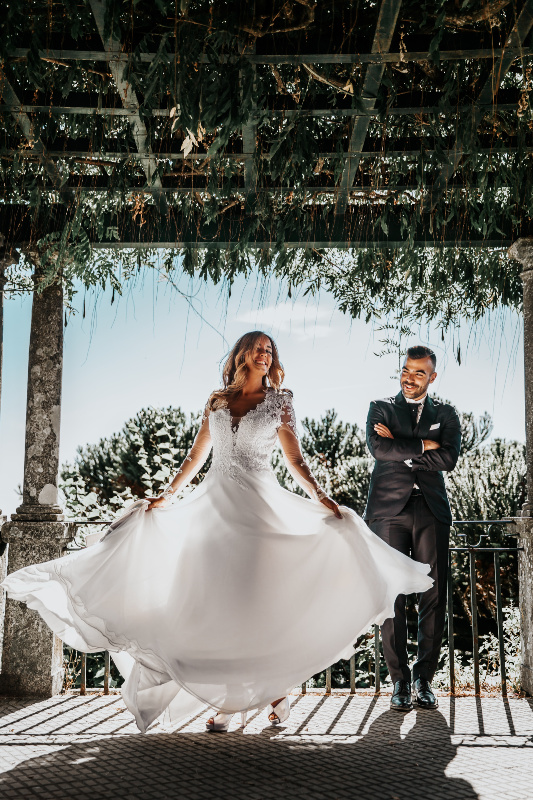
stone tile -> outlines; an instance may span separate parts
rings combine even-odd
[[[493,800],[532,800],[531,779],[533,772],[533,700],[441,696],[438,712],[413,711],[405,716],[389,710],[389,697],[330,695],[293,695],[291,716],[283,726],[269,727],[265,712],[252,714],[245,729],[239,729],[237,717],[227,734],[205,733],[205,713],[186,721],[171,731],[158,724],[143,736],[137,730],[119,695],[67,695],[40,702],[0,700],[0,793],[2,798],[58,800],[101,800],[123,798],[142,800],[177,797],[181,800],[210,800],[214,797],[230,797],[234,800],[269,800],[277,796],[293,800]]]

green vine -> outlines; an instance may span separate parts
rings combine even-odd
[[[169,265],[180,255],[184,271],[220,282],[254,269],[269,270],[307,292],[327,287],[347,314],[368,316],[401,311],[408,317],[451,321],[464,314],[477,318],[500,303],[519,308],[521,295],[517,267],[505,259],[502,248],[514,237],[531,231],[533,196],[530,33],[523,44],[527,54],[515,60],[503,78],[495,104],[484,109],[478,124],[472,125],[474,104],[497,59],[441,59],[443,49],[464,49],[463,29],[477,47],[503,48],[520,10],[511,2],[467,0],[458,7],[450,0],[403,1],[390,48],[400,60],[385,64],[344,218],[336,216],[338,189],[346,163],[345,155],[357,112],[364,111],[365,63],[252,63],[250,56],[258,52],[307,52],[370,53],[379,9],[373,0],[326,2],[299,0],[248,3],[226,0],[189,2],[108,0],[106,6],[104,38],[119,43],[123,57],[120,80],[133,91],[138,102],[138,122],[122,113],[122,102],[106,59],[64,59],[55,50],[104,50],[89,1],[61,0],[52,6],[44,0],[8,0],[0,38],[0,117],[4,131],[0,144],[0,180],[4,211],[13,206],[18,214],[5,238],[25,224],[29,230],[26,247],[40,248],[51,281],[61,272],[70,292],[77,279],[85,285],[112,285],[117,290],[138,261],[138,255],[101,250],[129,233],[147,246],[162,240],[191,241],[191,247],[164,254]],[[463,150],[460,166],[442,189],[431,195],[458,142]],[[344,254],[304,246],[318,238],[359,243]],[[36,108],[26,113],[30,131],[22,130],[8,85],[21,105]],[[407,53],[423,47],[428,60],[410,61]],[[64,106],[96,109],[94,113],[59,113]],[[150,159],[139,152],[139,130],[144,131]],[[22,286],[19,266],[6,290]],[[485,247],[468,247],[471,237],[487,243]],[[395,107],[420,108],[397,115]],[[98,113],[113,106],[115,114]],[[286,247],[297,240],[302,248]],[[217,241],[230,241],[220,250]]]

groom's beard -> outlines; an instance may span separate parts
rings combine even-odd
[[[403,394],[406,399],[414,400],[418,400],[422,398],[427,394],[429,383],[423,388],[417,388],[417,392],[415,395],[413,389],[406,389],[405,384],[401,383],[401,390]]]

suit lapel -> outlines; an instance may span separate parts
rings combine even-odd
[[[402,392],[399,392],[395,398],[395,408],[398,420],[401,426],[403,434],[405,438],[410,438],[413,436],[411,412]]]
[[[431,425],[434,423],[437,416],[437,409],[431,398],[427,395],[420,420],[414,431],[415,435],[423,439],[427,438]]]

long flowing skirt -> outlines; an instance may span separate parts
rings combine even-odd
[[[142,731],[164,712],[174,722],[206,705],[226,713],[261,708],[336,661],[353,655],[353,643],[371,625],[393,615],[394,600],[401,593],[423,592],[432,585],[428,566],[414,561],[383,543],[352,510],[342,507],[342,521],[323,506],[282,489],[271,472],[247,473],[239,483],[212,470],[195,490],[175,505],[146,512],[147,501],[137,501],[96,546],[10,574],[4,583],[9,595],[35,609],[66,644],[85,652],[109,650],[126,678],[122,696]]]

